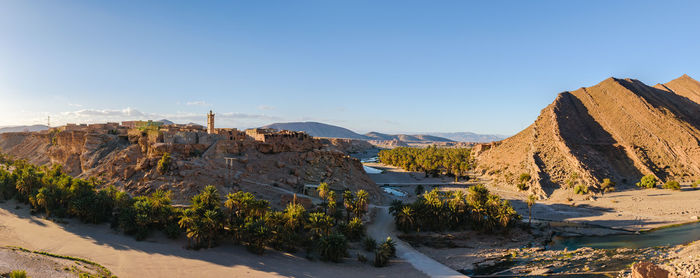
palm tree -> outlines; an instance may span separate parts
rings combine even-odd
[[[498,210],[498,214],[499,224],[500,224],[502,228],[504,228],[508,227],[512,220],[520,218],[519,217],[519,216],[515,210],[513,209],[508,200],[502,200]]]
[[[462,191],[457,191],[452,193],[452,198],[449,202],[450,208],[450,222],[454,228],[455,227],[462,225],[464,221],[463,222],[464,217],[467,213],[468,206],[465,193]]]
[[[217,210],[208,210],[203,214],[202,220],[204,228],[204,232],[208,234],[207,236],[208,244],[208,248],[212,248],[212,242],[219,230],[219,214]]]
[[[323,182],[321,183],[320,183],[317,189],[318,194],[321,199],[326,199],[330,190],[328,184],[329,183]]]
[[[330,191],[328,194],[327,199],[328,199],[327,203],[328,209],[329,214],[334,215],[337,206],[336,197],[335,191]]]
[[[26,201],[30,195],[34,192],[34,190],[40,186],[39,173],[37,173],[33,166],[27,166],[19,172],[19,177],[16,181],[16,188],[18,192],[22,195]]]
[[[39,191],[35,198],[38,207],[43,207],[45,208],[46,216],[48,219],[50,217],[50,213],[51,213],[50,209],[50,205],[48,204],[49,200],[50,197],[47,195],[50,195],[49,190],[51,190],[47,187],[42,187]]]
[[[350,190],[346,190],[343,194],[343,202],[346,212],[346,221],[348,221],[349,223],[350,217],[350,211],[353,210],[354,201],[355,197],[351,191]]]
[[[201,231],[198,222],[199,222],[194,210],[190,208],[185,210],[184,210],[178,224],[182,229],[185,229],[188,240],[188,247],[192,247],[191,240],[194,240],[194,247],[199,246],[199,240],[201,237]]]
[[[414,214],[413,209],[409,206],[404,206],[399,212],[396,216],[396,223],[399,229],[405,233],[406,233],[412,229],[414,224]]]
[[[533,194],[531,194],[526,201],[528,206],[529,214],[528,224],[531,225],[532,213],[532,207],[536,204],[537,198],[537,196]]]
[[[211,185],[209,185],[204,188],[200,194],[199,193],[200,197],[201,204],[205,209],[209,210],[220,207],[221,198],[219,193],[215,186]]]
[[[323,213],[318,212],[310,214],[307,226],[309,227],[309,231],[317,238],[328,235],[330,231],[332,225],[332,221],[331,217]]]
[[[357,196],[355,202],[353,206],[354,210],[354,214],[359,218],[363,218],[361,217],[366,213],[368,205],[368,193],[364,190],[360,190],[357,192]]]
[[[285,218],[285,226],[293,231],[299,231],[299,229],[303,228],[304,221],[304,217],[305,210],[303,206],[299,204],[294,203],[290,203],[287,207],[284,212]]]
[[[468,189],[467,202],[471,208],[471,214],[474,221],[478,224],[484,224],[484,218],[487,213],[486,201],[487,203],[489,193],[485,186],[481,185],[476,185]]]

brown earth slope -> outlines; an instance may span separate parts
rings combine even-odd
[[[177,134],[183,138],[193,138],[190,143],[161,143],[145,134],[139,135],[119,136],[105,132],[83,131],[63,131],[59,130],[0,134],[0,151],[39,165],[61,164],[70,175],[84,178],[96,177],[108,185],[112,184],[135,195],[147,194],[158,189],[171,190],[175,201],[184,202],[207,185],[215,185],[224,193],[239,190],[250,191],[261,197],[273,201],[271,205],[282,205],[294,192],[301,192],[305,184],[329,183],[332,189],[368,190],[372,199],[380,198],[379,189],[366,174],[359,160],[350,157],[340,150],[348,147],[346,142],[334,142],[308,137],[290,145],[266,143],[250,139],[242,140],[229,140],[221,136],[193,132]],[[162,174],[157,169],[158,162],[165,152],[172,154],[173,161],[167,172]]]
[[[580,184],[588,186],[595,191],[604,178],[610,178],[622,187],[631,186],[645,174],[653,174],[663,181],[674,179],[681,182],[690,182],[700,178],[700,83],[685,75],[666,84],[651,87],[637,80],[609,78],[594,86],[573,91],[560,93],[552,104],[543,109],[540,115],[532,125],[512,137],[479,149],[477,159],[478,170],[494,179],[498,183],[515,186],[521,173],[529,173],[532,177],[529,184],[532,191],[541,195],[550,195],[558,188],[566,188]]]

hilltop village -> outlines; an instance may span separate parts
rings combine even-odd
[[[277,205],[282,206],[293,198],[294,193],[303,192],[305,186],[312,186],[325,182],[338,191],[364,189],[372,193],[373,198],[379,196],[377,187],[365,173],[359,160],[348,156],[346,152],[371,146],[364,142],[359,142],[348,139],[324,139],[314,138],[302,132],[255,128],[243,131],[232,128],[215,128],[215,113],[211,111],[207,114],[207,126],[170,124],[152,121],[125,121],[121,123],[87,124],[69,124],[44,131],[0,134],[0,149],[7,153],[37,165],[62,165],[65,172],[77,177],[98,177],[104,184],[112,184],[136,195],[147,194],[158,189],[171,190],[175,201],[185,201],[206,185],[216,185],[223,193],[238,190],[250,191],[265,199],[282,200]],[[158,163],[166,153],[172,160],[164,171],[158,171]]]

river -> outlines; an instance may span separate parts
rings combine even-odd
[[[665,254],[675,246],[689,243],[700,239],[700,221],[690,224],[680,225],[663,228],[637,234],[623,234],[600,236],[555,237],[545,250],[534,251],[525,249],[515,256],[506,256],[493,265],[461,271],[465,274],[478,277],[482,276],[493,277],[578,277],[615,277],[618,272],[628,269],[630,264],[640,261],[653,261],[657,263],[666,261]],[[544,268],[549,270],[548,275],[528,275],[522,270]]]

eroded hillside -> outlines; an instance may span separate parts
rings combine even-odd
[[[651,87],[637,80],[609,78],[597,85],[559,94],[553,103],[546,107],[532,125],[514,136],[493,144],[478,146],[475,150],[478,170],[494,179],[497,183],[506,184],[515,188],[519,176],[525,172],[532,176],[529,182],[531,190],[541,195],[551,195],[555,190],[582,184],[596,191],[603,178],[610,178],[620,186],[632,186],[645,174],[653,174],[663,181],[672,179],[682,182],[690,182],[700,178],[700,83],[685,75],[668,83]]]
[[[142,132],[135,130],[92,128],[69,129],[61,128],[38,132],[6,133],[0,135],[0,151],[39,165],[61,164],[70,175],[81,177],[97,177],[106,185],[113,184],[133,194],[140,195],[160,189],[173,191],[173,199],[183,202],[207,185],[215,185],[224,193],[239,190],[249,191],[269,200],[275,205],[282,200],[289,200],[292,192],[301,192],[305,184],[329,183],[333,189],[367,190],[372,198],[380,196],[378,188],[368,177],[359,161],[348,156],[340,150],[354,144],[340,140],[331,141],[315,139],[302,133],[257,134],[258,138],[252,138],[239,131],[222,129],[218,135],[195,131],[167,130]],[[172,155],[172,162],[165,173],[161,173],[157,168],[158,162],[166,152]]]

